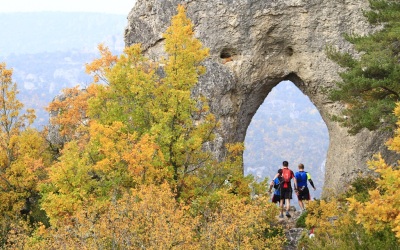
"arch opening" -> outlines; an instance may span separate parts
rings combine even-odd
[[[281,166],[284,160],[289,161],[289,166],[294,172],[298,171],[298,164],[303,163],[306,171],[310,173],[317,188],[317,191],[310,191],[311,198],[320,198],[324,182],[325,168],[325,164],[329,143],[329,135],[327,127],[318,110],[306,95],[303,94],[297,86],[290,81],[282,81],[275,86],[268,94],[264,101],[260,106],[248,126],[245,138],[245,150],[243,155],[244,165],[244,175],[251,174],[261,179],[267,177],[270,181]],[[297,197],[293,194],[293,199],[291,204],[297,206]]]

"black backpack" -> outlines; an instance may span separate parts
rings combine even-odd
[[[276,184],[274,181],[274,189],[279,189],[281,184],[282,182],[283,184],[283,178],[281,177],[277,177],[279,181],[279,184]]]

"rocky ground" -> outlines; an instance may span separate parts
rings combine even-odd
[[[284,250],[294,250],[298,249],[297,246],[299,240],[303,234],[307,234],[308,236],[308,230],[304,228],[297,228],[296,226],[296,222],[301,215],[301,211],[296,211],[296,207],[291,207],[290,212],[290,214],[293,216],[289,218],[285,216],[284,218],[278,218],[280,226],[281,224],[284,229],[288,242],[288,243],[284,248]]]

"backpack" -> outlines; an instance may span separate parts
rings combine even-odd
[[[278,185],[274,180],[274,189],[279,189],[280,187],[281,182],[282,184],[282,177],[277,177],[278,179],[278,183],[279,181]]]
[[[291,172],[292,172],[291,170],[287,168],[283,168],[282,177],[283,177],[283,181],[286,183],[290,183],[291,177],[292,177]]]

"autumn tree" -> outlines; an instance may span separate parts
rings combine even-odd
[[[89,112],[92,118],[103,124],[110,124],[116,120],[125,123],[129,132],[135,131],[140,135],[148,132],[156,141],[163,153],[166,163],[166,168],[172,172],[172,180],[177,191],[177,198],[184,193],[185,199],[206,191],[210,187],[221,185],[226,177],[222,172],[209,176],[210,171],[203,171],[218,163],[212,154],[204,150],[204,145],[214,139],[214,132],[218,124],[215,118],[210,112],[205,98],[200,95],[195,95],[192,91],[200,76],[206,69],[200,64],[208,55],[208,49],[203,48],[201,42],[194,37],[193,24],[186,16],[184,6],[179,6],[177,15],[172,18],[171,25],[164,34],[165,42],[165,49],[168,57],[159,64],[152,62],[143,56],[140,45],[135,45],[125,49],[124,54],[119,57],[115,64],[105,66],[97,61],[88,65],[88,70],[93,73],[96,79],[97,72],[102,72],[103,78],[106,84],[101,87],[97,97],[90,100]],[[110,55],[105,50],[102,55]],[[156,74],[162,70],[163,74]],[[218,176],[218,180],[214,178]]]
[[[155,73],[156,69],[156,64],[145,57],[142,53],[141,46],[137,44],[124,49],[124,53],[117,58],[113,64],[99,63],[100,62],[109,61],[110,52],[107,48],[99,47],[102,57],[87,65],[87,72],[91,73],[94,77],[95,84],[98,78],[102,80],[103,84],[97,86],[98,91],[96,97],[90,100],[90,104],[89,115],[91,119],[95,119],[103,124],[110,124],[116,121],[122,122],[126,125],[129,132],[136,132],[140,134],[148,132],[153,122],[153,119],[150,110],[155,109],[153,101],[155,97],[154,94],[155,90],[159,84],[158,77]]]
[[[58,162],[49,168],[49,177],[47,182],[41,185],[43,206],[53,225],[61,225],[72,218],[86,206],[91,206],[101,211],[103,206],[116,199],[127,190],[141,185],[160,184],[168,177],[168,171],[164,168],[162,155],[151,137],[145,136],[139,138],[134,134],[127,134],[125,125],[117,121],[111,125],[103,125],[93,121],[89,124],[89,141],[83,144],[75,140],[68,142],[64,148]]]
[[[34,110],[28,110],[22,115],[23,104],[17,100],[17,84],[12,82],[12,70],[6,68],[6,63],[1,63],[0,66],[0,186],[1,190],[0,195],[0,221],[1,225],[0,240],[0,244],[3,244],[12,224],[17,224],[22,214],[28,214],[32,209],[32,199],[38,198],[38,194],[37,183],[45,178],[45,169],[50,163],[50,156],[43,137],[39,132],[29,127],[35,119]]]
[[[87,141],[77,138],[66,145],[58,163],[50,169],[50,181],[43,187],[45,206],[51,215],[55,205],[68,202],[72,205],[64,205],[66,214],[71,214],[80,203],[80,198],[64,199],[63,193],[68,196],[80,185],[85,193],[76,197],[86,197],[88,190],[94,193],[99,192],[96,197],[105,197],[121,187],[128,188],[145,183],[159,183],[163,180],[170,182],[178,198],[185,190],[185,199],[206,193],[223,184],[228,175],[239,175],[240,165],[218,163],[211,153],[204,150],[204,144],[213,139],[213,132],[217,124],[214,117],[210,113],[203,97],[191,97],[191,91],[199,76],[204,70],[200,63],[208,53],[197,39],[193,38],[193,26],[186,16],[184,8],[179,6],[178,15],[173,18],[173,29],[167,29],[166,45],[181,48],[177,50],[166,49],[170,55],[165,64],[166,78],[161,78],[155,73],[157,64],[151,62],[142,55],[140,45],[134,45],[125,49],[123,54],[115,60],[106,48],[100,47],[102,58],[87,65],[87,69],[94,75],[94,82],[101,78],[104,84],[95,86],[89,99],[87,93],[79,94],[75,88],[68,98],[50,106],[53,111],[61,111],[52,119],[65,128],[82,125],[82,110],[88,117],[84,125],[87,132]],[[79,179],[78,183],[63,188],[68,178]],[[65,217],[65,213],[59,211],[49,217],[54,218]],[[149,152],[152,157],[140,159],[145,152]],[[78,129],[74,128],[70,131],[61,130],[65,133],[76,133]],[[140,147],[137,145],[143,141],[149,142]],[[90,106],[84,106],[87,100]],[[178,36],[174,37],[174,31]]]
[[[49,125],[47,129],[48,134],[47,137],[53,152],[56,152],[55,157],[58,157],[59,152],[63,147],[66,142],[73,140],[87,140],[87,134],[89,122],[89,116],[88,112],[89,106],[89,100],[100,93],[103,86],[95,83],[107,83],[106,74],[109,69],[116,63],[117,56],[111,54],[111,53],[103,44],[99,44],[98,48],[101,56],[103,56],[99,59],[95,59],[92,63],[87,65],[87,72],[93,73],[93,83],[86,87],[82,86],[78,86],[63,89],[61,94],[55,97],[53,101],[46,108],[50,115]],[[99,99],[104,97],[104,96],[97,98]]]
[[[6,68],[6,63],[1,63],[0,66],[0,131],[0,146],[4,154],[1,158],[1,164],[3,168],[9,167],[14,159],[13,151],[10,143],[13,137],[14,136],[19,134],[21,130],[28,126],[32,123],[35,118],[34,111],[28,109],[26,114],[20,114],[21,109],[23,108],[23,104],[17,100],[17,96],[18,92],[16,83],[12,83],[12,70]]]
[[[347,35],[346,39],[353,44],[355,49],[359,55],[359,59],[348,53],[341,53],[333,49],[328,49],[328,56],[334,61],[344,68],[344,72],[340,73],[341,81],[337,83],[337,88],[333,89],[330,94],[330,98],[334,101],[340,101],[346,104],[341,116],[335,117],[340,123],[349,129],[349,132],[354,134],[365,128],[371,130],[375,130],[379,128],[385,128],[394,129],[396,120],[392,112],[396,104],[400,99],[400,90],[399,86],[400,76],[400,66],[399,62],[400,54],[400,34],[399,30],[400,26],[400,2],[391,0],[369,0],[370,4],[371,10],[366,12],[366,16],[371,24],[378,26],[382,25],[383,27],[373,34],[365,36],[353,35]]]
[[[192,22],[187,18],[184,7],[180,5],[178,8],[178,13],[171,19],[171,25],[166,31],[163,36],[165,39],[165,49],[168,55],[164,68],[166,76],[162,80],[160,86],[156,91],[157,96],[155,106],[159,108],[152,111],[156,123],[151,129],[151,133],[158,135],[158,140],[168,163],[172,169],[174,182],[177,186],[177,196],[179,197],[186,187],[189,187],[190,183],[196,183],[196,172],[201,168],[209,164],[212,156],[209,152],[204,152],[203,147],[204,143],[209,142],[213,140],[213,133],[217,123],[214,116],[210,113],[205,99],[200,96],[194,96],[191,92],[193,88],[198,81],[199,76],[205,72],[205,68],[200,64],[208,55],[208,49],[202,47],[201,42],[194,37],[193,26]],[[203,120],[195,122],[195,118]],[[190,187],[189,190],[196,187]]]

